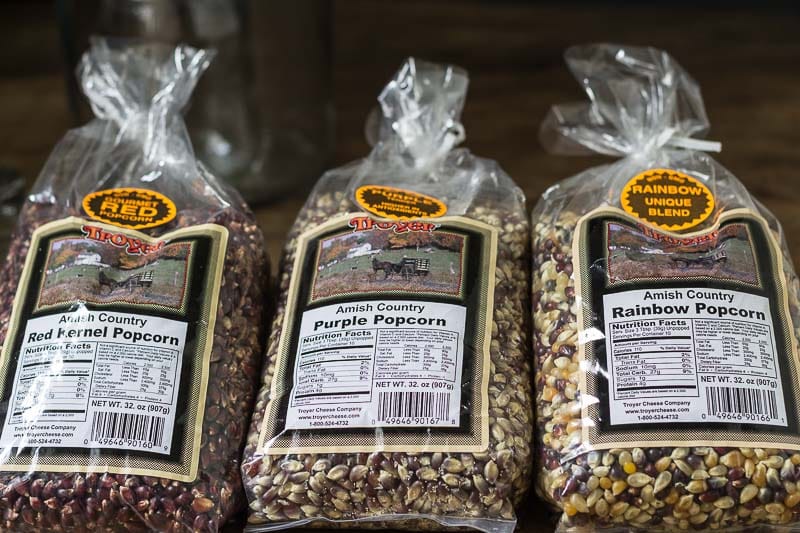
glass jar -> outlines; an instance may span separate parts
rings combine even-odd
[[[263,203],[291,193],[305,194],[327,165],[333,144],[334,121],[332,107],[330,42],[330,2],[325,0],[177,0],[58,0],[58,6],[66,58],[73,72],[92,35],[174,44],[181,42],[216,50],[216,58],[200,82],[187,112],[187,122],[198,157],[216,174],[236,186],[251,204]],[[77,121],[84,122],[92,116],[71,74],[69,96]]]

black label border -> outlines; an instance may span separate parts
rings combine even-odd
[[[169,244],[184,242],[193,243],[187,280],[187,290],[185,311],[154,306],[118,303],[98,305],[87,302],[58,305],[35,311],[39,299],[36,289],[42,284],[51,241],[67,237],[85,237],[79,228],[66,228],[60,231],[50,232],[38,239],[36,249],[31,248],[28,253],[35,253],[30,268],[31,273],[17,303],[22,305],[17,319],[18,326],[9,355],[0,406],[0,419],[5,420],[9,406],[27,320],[73,311],[79,307],[93,311],[126,312],[187,322],[187,330],[180,372],[177,405],[169,454],[105,447],[84,448],[80,447],[56,447],[40,446],[25,448],[12,447],[16,465],[26,462],[30,464],[38,463],[42,468],[62,456],[86,456],[99,454],[108,459],[125,461],[132,458],[158,461],[161,467],[187,469],[184,459],[192,455],[187,448],[195,430],[194,422],[188,419],[188,404],[193,377],[201,371],[202,357],[197,356],[202,340],[198,335],[198,327],[201,321],[206,292],[211,289],[210,266],[214,238],[209,235],[180,236],[169,240]],[[64,459],[71,464],[75,459]],[[116,231],[131,232],[123,228]]]
[[[708,421],[702,422],[667,422],[663,424],[681,431],[707,431],[710,423],[715,430],[733,432],[756,432],[777,435],[797,435],[800,424],[797,414],[797,399],[787,383],[793,374],[789,366],[790,353],[785,352],[783,340],[792,333],[786,330],[785,320],[780,313],[781,292],[777,282],[769,236],[765,234],[764,227],[745,215],[727,217],[720,227],[731,224],[742,224],[747,226],[752,235],[752,245],[762,287],[753,286],[729,280],[719,280],[703,277],[688,279],[668,279],[627,281],[617,286],[607,287],[606,223],[613,222],[636,228],[636,223],[623,216],[606,213],[602,213],[585,221],[581,228],[584,233],[580,238],[587,246],[587,253],[581,260],[580,271],[589,273],[584,279],[589,285],[582,287],[582,292],[591,303],[591,310],[586,314],[594,319],[583,327],[595,327],[603,336],[590,342],[592,358],[602,368],[607,368],[607,358],[605,342],[605,310],[603,304],[603,295],[641,289],[654,288],[655,283],[658,289],[701,288],[728,289],[769,298],[781,376],[781,382],[787,414],[787,426],[783,427],[749,423]],[[634,440],[647,440],[649,434],[664,431],[658,424],[634,424],[610,425],[609,402],[609,381],[600,373],[587,373],[587,380],[594,379],[598,399],[594,432],[598,434],[612,432],[616,435],[629,435]]]

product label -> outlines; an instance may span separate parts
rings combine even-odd
[[[464,306],[431,302],[398,301],[384,302],[379,301],[347,306],[335,304],[311,310],[303,314],[300,327],[300,342],[294,370],[294,384],[290,397],[286,428],[295,429],[318,427],[374,427],[420,425],[431,426],[455,426],[459,424],[461,383],[466,310]]]
[[[99,447],[111,445],[126,449],[144,449],[169,455],[177,405],[177,391],[187,328],[185,322],[141,315],[88,311],[80,314],[80,324],[71,322],[77,317],[70,313],[60,313],[32,319],[27,322],[20,351],[11,399],[0,441],[0,446]]]
[[[117,188],[98,191],[87,195],[83,200],[83,208],[87,215],[94,220],[129,229],[143,229],[155,227],[165,224],[174,219],[177,213],[176,207],[173,201],[162,194],[152,190],[136,188]]]
[[[0,367],[0,392],[5,410],[0,412],[5,422],[0,438],[0,449],[15,451],[4,455],[1,469],[53,471],[85,471],[90,467],[117,473],[160,476],[183,481],[195,479],[200,442],[197,431],[202,425],[210,351],[227,236],[226,229],[212,224],[187,228],[153,239],[138,233],[72,218],[44,225],[35,232],[16,299]]]
[[[341,451],[387,450],[483,450],[488,440],[488,406],[487,387],[497,232],[494,228],[464,217],[445,217],[433,223],[426,220],[392,221],[373,219],[357,213],[339,217],[302,235],[299,242],[270,400],[259,446],[270,453],[321,453],[335,449]],[[377,427],[382,432],[380,442],[374,437]],[[433,435],[429,427],[441,428]]]
[[[689,288],[685,289],[644,289],[604,295],[606,350],[609,363],[611,387],[609,395],[611,425],[638,423],[659,424],[666,421],[697,422],[745,421],[786,427],[787,417],[769,300],[762,296],[730,290]]]
[[[780,250],[765,220],[751,210],[739,209],[723,213],[717,225],[709,231],[687,235],[667,233],[636,221],[618,209],[603,208],[585,216],[578,224],[575,240],[576,289],[583,300],[583,313],[578,322],[584,339],[578,350],[583,361],[582,390],[599,401],[583,404],[584,416],[596,423],[584,426],[584,441],[599,449],[630,446],[634,442],[651,446],[682,446],[690,442],[713,446],[742,445],[775,448],[800,449],[797,424],[800,419],[797,346],[789,313],[787,289]]]
[[[701,181],[684,173],[669,169],[652,169],[641,173],[630,180],[623,189],[621,196],[621,205],[626,212],[641,220],[667,231],[680,231],[692,228],[704,222],[713,212],[715,203],[713,194]]]
[[[397,220],[404,220],[416,218],[434,218],[444,216],[447,210],[446,205],[436,198],[410,190],[378,185],[366,185],[358,188],[355,194],[356,202],[365,210],[379,217]]]

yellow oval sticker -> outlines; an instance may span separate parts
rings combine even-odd
[[[409,190],[377,185],[366,185],[358,188],[355,194],[356,202],[365,210],[380,217],[394,219],[435,218],[443,216],[447,211],[446,205],[436,198]]]
[[[699,225],[711,215],[715,206],[714,196],[705,184],[693,177],[675,170],[658,168],[648,170],[637,175],[626,184],[621,193],[621,205],[625,211],[639,219],[665,230],[674,231],[685,230]]]
[[[175,218],[177,211],[174,202],[163,194],[148,189],[132,188],[118,188],[103,190],[91,193],[85,196],[82,203],[84,210],[89,217],[95,220],[130,229],[146,229],[166,224]]]

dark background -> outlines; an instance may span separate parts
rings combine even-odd
[[[546,187],[599,161],[603,158],[553,156],[542,150],[537,137],[539,124],[551,104],[584,98],[568,73],[561,55],[570,44],[600,41],[657,46],[667,49],[701,84],[711,125],[710,137],[724,144],[718,159],[744,182],[753,194],[777,214],[784,225],[794,257],[800,257],[800,67],[800,15],[796,3],[726,2],[553,2],[439,0],[339,0],[332,3],[333,92],[337,121],[333,166],[366,155],[368,148],[363,132],[364,121],[384,83],[407,56],[453,62],[469,70],[471,83],[463,118],[467,132],[466,145],[480,156],[496,159],[525,190],[531,206]],[[67,104],[65,78],[55,10],[48,1],[5,0],[0,7],[0,150],[0,166],[14,167],[29,179],[36,176],[50,150],[67,128],[74,125]],[[295,188],[296,196],[259,212],[274,258],[307,189]]]
[[[747,185],[750,191],[781,219],[794,258],[800,258],[800,53],[800,16],[795,3],[733,2],[552,2],[440,0],[340,0],[332,2],[332,44],[334,101],[337,115],[336,142],[332,166],[366,155],[363,124],[379,90],[406,56],[456,63],[470,71],[471,83],[463,119],[467,132],[466,145],[480,156],[496,159],[527,193],[530,205],[553,183],[605,159],[598,157],[565,157],[546,154],[537,139],[539,124],[551,104],[584,98],[563,64],[562,52],[570,44],[603,41],[655,46],[667,49],[701,84],[712,128],[709,137],[724,144],[718,159]],[[57,21],[51,2],[7,0],[0,7],[0,166],[13,167],[30,179],[35,177],[54,144],[72,124],[67,102]],[[257,211],[273,258],[277,258],[284,237],[308,189]],[[529,510],[521,525],[527,531],[551,529],[536,510]]]

